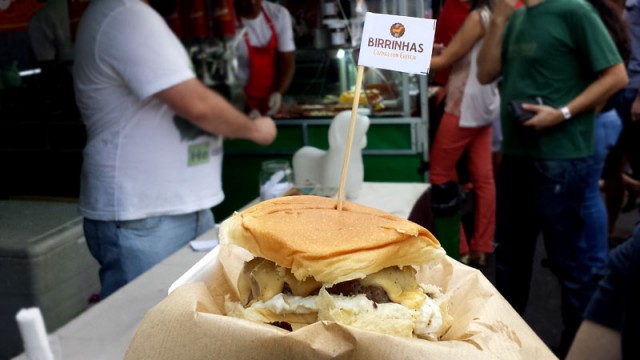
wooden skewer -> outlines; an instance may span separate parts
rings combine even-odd
[[[352,146],[358,112],[362,81],[364,69],[364,65],[358,65],[354,94],[349,131],[347,139],[347,145],[345,151],[338,194],[338,200],[337,209],[341,212],[344,200],[344,189]]]

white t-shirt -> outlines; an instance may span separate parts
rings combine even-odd
[[[159,14],[140,0],[93,0],[84,15],[79,26],[75,48],[74,77],[77,101],[88,135],[84,153],[80,198],[80,211],[85,217],[97,220],[130,220],[160,215],[182,214],[212,207],[224,199],[221,184],[222,138],[208,135],[184,120],[177,118],[172,110],[153,96],[158,92],[195,77],[186,51]]]
[[[483,38],[472,47],[469,75],[465,88],[461,106],[460,127],[477,127],[489,125],[495,120],[499,118],[500,104],[500,97],[496,82],[484,85],[480,84],[477,78],[477,60],[478,54],[483,42]],[[479,10],[482,22],[486,31],[490,20],[490,11],[485,7]]]
[[[270,18],[277,33],[277,48],[279,52],[291,52],[296,50],[295,45],[291,17],[289,11],[281,5],[265,1],[263,1],[262,6]],[[236,33],[240,34],[243,27],[246,27],[250,43],[254,46],[261,47],[266,45],[271,40],[272,32],[262,12],[256,19],[248,19],[242,18],[242,24],[237,23]],[[236,74],[237,79],[240,84],[244,86],[248,79],[249,74],[248,53],[244,37],[237,42],[236,51],[236,56],[238,63],[238,68]]]
[[[496,82],[484,85],[480,84],[477,78],[477,60],[478,54],[483,42],[483,38],[472,47],[469,75],[465,88],[461,108],[460,120],[459,127],[476,127],[485,126],[490,124],[499,118],[500,104],[500,97]],[[485,7],[479,10],[483,26],[487,29],[490,19],[490,11]]]
[[[496,82],[485,85],[480,84],[477,78],[477,58],[479,50],[483,44],[483,39],[475,43],[470,53],[463,57],[454,64],[447,86],[447,97],[445,111],[460,116],[459,126],[463,128],[468,128],[486,126],[490,124],[499,117],[500,103],[500,97]],[[481,17],[482,23],[486,30],[488,26],[490,15],[488,8],[484,7],[477,10]]]

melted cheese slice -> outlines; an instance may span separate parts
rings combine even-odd
[[[362,286],[376,286],[384,289],[392,302],[376,304],[363,294],[352,296],[330,295],[321,283],[309,278],[303,281],[297,280],[288,269],[262,258],[255,258],[246,264],[240,277],[238,283],[242,304],[226,300],[225,307],[228,315],[260,322],[286,321],[298,327],[320,320],[327,320],[379,332],[409,337],[414,335],[423,339],[437,340],[443,331],[444,318],[441,306],[445,301],[443,296],[426,295],[431,293],[426,285],[418,284],[416,280],[416,270],[411,266],[387,268],[359,280]],[[282,294],[285,288],[290,289],[290,294]]]
[[[388,297],[394,302],[411,309],[419,309],[423,304],[426,297],[425,293],[420,289],[416,280],[416,273],[415,269],[409,266],[402,267],[404,268],[394,267],[386,268],[376,273],[369,275],[359,282],[364,286],[377,286],[383,288],[386,292]]]
[[[246,264],[238,282],[238,287],[242,302],[246,305],[256,301],[267,301],[284,291],[286,285],[290,290],[290,294],[294,296],[308,296],[322,287],[322,283],[318,282],[311,278],[300,281],[293,276],[289,269],[281,267],[270,261],[262,258],[255,258]],[[414,310],[420,308],[424,303],[426,296],[417,283],[415,269],[409,266],[401,267],[389,267],[359,280],[362,286],[376,286],[384,289],[390,299],[394,302]]]
[[[291,295],[304,297],[309,295],[320,288],[323,285],[310,277],[302,281],[295,278],[289,269],[281,267],[270,261],[262,258],[255,258],[244,265],[243,272],[238,281],[238,288],[242,302],[246,304],[256,301],[266,301],[283,292],[286,284],[290,290]]]

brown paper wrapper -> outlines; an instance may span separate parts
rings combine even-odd
[[[211,267],[215,279],[209,284],[199,282],[182,285],[149,311],[139,326],[126,354],[126,359],[327,359],[516,359],[557,359],[549,349],[484,276],[481,272],[447,257],[441,263],[419,269],[418,282],[436,284],[450,297],[449,311],[454,319],[452,326],[440,341],[435,342],[414,338],[404,338],[370,332],[330,322],[318,322],[291,332],[273,326],[230,317],[224,315],[224,298],[228,294],[237,299],[235,284],[243,264],[250,256],[243,250],[234,246],[223,246],[217,260]]]

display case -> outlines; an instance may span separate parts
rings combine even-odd
[[[290,155],[302,146],[310,145],[323,148],[327,146],[327,129],[334,116],[343,111],[352,109],[357,65],[357,50],[350,48],[332,48],[328,49],[301,49],[296,54],[296,74],[289,90],[284,97],[282,110],[274,116],[279,128],[279,138],[270,146],[263,148],[249,142],[239,141],[228,142],[226,149],[228,154],[246,154],[256,152],[274,155]],[[359,105],[359,113],[369,116],[372,125],[368,132],[368,145],[364,150],[364,154],[383,154],[404,155],[421,153],[424,149],[424,126],[428,119],[427,112],[422,110],[420,95],[428,97],[435,89],[420,88],[425,85],[424,76],[413,75],[374,68],[365,68]],[[402,140],[394,139],[394,127]]]
[[[323,49],[301,49],[296,52],[296,75],[284,98],[284,106],[281,112],[276,115],[277,119],[300,118],[331,118],[340,111],[351,110],[356,79],[358,49],[342,47]],[[406,117],[419,116],[418,97],[420,92],[419,77],[376,68],[365,68],[360,99],[359,98],[360,112],[373,118]]]

